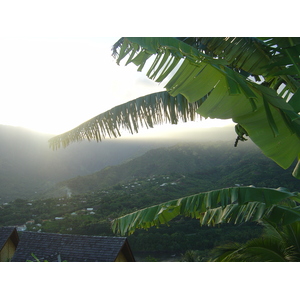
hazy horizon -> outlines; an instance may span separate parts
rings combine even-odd
[[[193,126],[190,124],[186,123],[175,125],[158,125],[153,128],[141,128],[138,133],[131,134],[131,133],[125,131],[121,131],[121,136],[116,138],[111,138],[107,137],[102,141],[111,140],[152,140],[154,139],[159,140],[163,139],[168,140],[179,140],[186,141],[193,140],[197,141],[198,139],[203,140],[227,140],[232,140],[236,138],[236,134],[234,128],[234,124],[228,124],[223,126],[215,127],[201,127],[203,121],[198,122],[194,122]],[[4,124],[0,124],[0,126],[4,126],[16,129],[17,130],[30,132],[33,134],[41,135],[50,138],[56,136],[55,134],[47,133],[24,127]]]

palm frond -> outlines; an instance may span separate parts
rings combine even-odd
[[[137,133],[141,127],[151,128],[155,125],[162,124],[176,124],[180,121],[185,122],[199,120],[201,116],[196,112],[203,100],[200,100],[193,103],[189,103],[186,98],[180,95],[173,97],[166,92],[160,92],[141,97],[115,107],[91,119],[68,132],[56,136],[49,140],[50,147],[56,149],[62,146],[66,147],[72,142],[80,141],[86,139],[91,140],[93,139],[99,141],[107,137],[117,137],[121,135],[121,129],[126,130],[131,133]]]
[[[264,84],[278,91],[279,85],[285,84],[289,92],[286,94],[295,93],[300,86],[299,82],[300,70],[299,66],[300,60],[299,56],[300,48],[300,39],[297,37],[282,37],[264,38],[242,37],[233,37],[229,38],[211,37],[199,38],[184,38],[183,41],[192,45],[201,51],[214,57],[225,59],[232,68],[240,73],[251,75],[259,82],[264,78]]]
[[[199,60],[199,53],[202,59],[219,64],[221,63],[237,70],[246,72],[247,74],[258,75],[263,74],[266,67],[271,59],[270,46],[257,38],[241,37],[198,37],[170,38],[163,37],[159,38],[121,38],[113,47],[113,54],[117,59],[118,64],[129,52],[131,56],[125,64],[132,62],[137,63],[139,60],[133,60],[134,51],[141,53],[154,54],[161,54],[170,51],[174,57],[182,58],[186,57]],[[187,48],[187,45],[192,46]]]
[[[286,249],[284,243],[280,242],[269,237],[262,237],[258,238],[248,241],[237,253],[239,254],[235,257],[231,257],[230,261],[238,261],[259,262],[283,262],[288,261],[286,254]]]
[[[264,231],[262,237],[257,238],[250,240],[243,244],[230,243],[216,247],[213,251],[213,261],[222,262],[226,261],[233,262],[243,262],[241,261],[252,262],[296,262],[300,261],[300,238],[299,240],[300,232],[300,224],[299,220],[288,225],[279,224],[272,222],[268,219],[264,218],[260,223],[264,226]]]
[[[265,237],[256,238],[249,241],[244,244],[232,243],[216,247],[212,253],[214,258],[212,260],[215,262],[284,262],[289,261],[285,247],[284,242],[275,240],[272,237]]]
[[[133,233],[136,229],[140,228],[147,229],[153,226],[157,226],[167,223],[179,215],[195,218],[200,220],[200,225],[213,225],[226,222],[231,222],[236,224],[248,221],[257,221],[271,214],[273,209],[282,201],[288,198],[294,197],[298,197],[298,193],[293,193],[280,189],[259,188],[251,187],[234,187],[197,194],[170,201],[143,209],[124,216],[114,220],[112,224],[113,231],[122,235]],[[276,215],[272,215],[274,220]],[[300,213],[298,217],[300,220]]]
[[[266,67],[270,61],[272,56],[270,52],[270,46],[259,39],[251,37],[190,37],[188,38],[178,38],[182,41],[198,49],[199,51],[216,58],[225,60],[229,66],[238,72],[248,76],[253,75],[251,76],[266,74]]]
[[[239,243],[232,243],[234,242],[219,246],[218,246],[213,249],[211,255],[213,256],[212,257],[211,261],[218,262],[224,262],[239,261],[240,257],[240,255],[239,254],[242,248],[242,245]]]
[[[286,260],[293,262],[300,261],[300,224],[299,219],[293,222],[292,218],[288,224],[282,224],[282,222],[272,222],[268,219],[264,219],[262,223],[264,227],[264,236],[272,239],[276,243],[280,244],[284,249],[283,253]],[[299,206],[294,207],[299,211]]]

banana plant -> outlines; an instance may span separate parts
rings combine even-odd
[[[237,124],[236,129],[238,137],[236,143],[240,140],[245,140],[247,136],[259,147],[266,156],[272,159],[283,168],[288,168],[300,155],[300,93],[299,89],[300,63],[300,38],[144,38],[138,38],[123,38],[116,42],[112,50],[118,64],[124,60],[126,65],[130,63],[137,65],[137,71],[142,71],[151,57],[156,57],[146,71],[146,76],[159,83],[166,80],[165,91],[138,98],[107,111],[82,124],[70,131],[57,136],[50,140],[50,146],[55,149],[73,142],[84,139],[94,139],[100,141],[107,136],[112,137],[120,136],[122,129],[128,130],[132,133],[137,132],[141,126],[152,127],[157,124],[168,123],[176,124],[180,118],[184,121],[195,120],[196,113],[205,118],[231,119]],[[293,173],[295,177],[300,178],[300,164],[298,163]]]
[[[298,206],[300,200],[300,196],[298,192],[291,192],[283,188],[274,189],[268,188],[260,188],[252,186],[246,187],[242,186],[240,187],[226,188],[197,194],[169,201],[163,203],[139,210],[116,219],[112,223],[112,228],[115,233],[122,235],[131,234],[137,229],[146,229],[163,224],[168,224],[171,220],[180,215],[193,218],[199,219],[200,225],[207,225],[212,226],[223,223],[228,223],[239,224],[245,222],[257,222],[263,220],[267,220],[282,226],[291,224],[300,220],[300,206]]]

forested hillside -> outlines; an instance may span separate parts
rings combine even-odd
[[[171,147],[164,147],[150,150],[141,156],[116,166],[111,166],[93,174],[86,176],[79,176],[70,180],[61,182],[53,189],[49,191],[46,195],[51,196],[64,196],[71,192],[73,194],[80,194],[98,190],[103,188],[107,188],[117,184],[125,184],[129,181],[138,178],[148,177],[156,175],[173,174],[188,175],[192,174],[193,178],[197,178],[199,182],[198,187],[204,191],[210,188],[215,188],[209,183],[214,182],[223,187],[232,186],[236,184],[265,186],[274,187],[282,180],[286,182],[287,187],[294,189],[298,187],[298,181],[289,175],[291,171],[284,171],[269,159],[265,157],[255,145],[250,140],[244,143],[240,143],[238,147],[233,147],[233,142],[184,143],[175,145]]]
[[[291,170],[283,170],[272,161],[263,156],[260,152],[251,142],[247,141],[235,148],[231,142],[197,143],[178,144],[174,146],[151,150],[141,156],[118,165],[109,167],[92,175],[77,177],[62,184],[73,190],[71,194],[58,197],[41,198],[37,200],[21,198],[4,205],[0,205],[0,225],[26,225],[28,230],[38,230],[49,232],[101,235],[113,235],[110,225],[111,220],[138,209],[188,195],[220,188],[242,185],[250,185],[270,187],[276,188],[280,186],[286,187],[293,191],[299,190],[299,181],[291,176]],[[198,221],[180,217],[171,222],[169,226],[163,226],[158,229],[152,227],[149,231],[139,230],[128,238],[135,255],[141,260],[177,260],[188,250],[198,251],[202,261],[209,259],[209,251],[216,246],[229,241],[235,241],[242,242],[257,236],[261,233],[261,227],[255,224],[246,224],[237,227],[232,225],[220,226],[216,228],[200,227]]]

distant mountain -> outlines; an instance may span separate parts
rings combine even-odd
[[[232,186],[236,184],[265,186],[277,188],[281,181],[287,187],[297,188],[298,181],[291,176],[291,170],[283,170],[272,161],[264,156],[261,152],[250,140],[245,143],[240,143],[236,149],[231,142],[218,142],[184,143],[178,144],[174,146],[155,149],[150,150],[141,156],[115,166],[106,167],[100,171],[90,175],[77,177],[57,184],[55,188],[48,191],[47,196],[57,196],[86,193],[113,186],[119,184],[125,184],[135,179],[148,178],[152,176],[162,175],[179,174],[184,176],[189,175],[194,179],[198,179],[211,188],[214,181],[216,188]]]
[[[100,170],[110,165],[116,165],[127,159],[137,156],[156,146],[156,142],[142,142],[138,140],[130,140],[122,139],[106,140],[101,143],[82,141],[84,142],[75,143],[64,149],[60,149],[56,151],[51,150],[48,145],[48,141],[53,135],[43,134],[20,128],[9,126],[0,125],[0,138],[1,142],[0,151],[0,203],[9,201],[19,198],[25,199],[48,189],[58,182],[77,176],[90,174]],[[164,144],[161,140],[158,146]]]
[[[108,171],[104,168],[117,165],[125,161],[139,156],[145,153],[146,151],[164,146],[170,146],[182,141],[201,140],[205,141],[212,140],[230,140],[234,143],[235,135],[234,130],[231,126],[222,128],[204,129],[184,131],[180,130],[171,136],[159,136],[156,138],[139,138],[138,134],[130,138],[108,139],[100,143],[84,141],[72,144],[66,148],[53,151],[48,147],[48,141],[53,135],[39,133],[19,127],[0,125],[0,203],[8,202],[17,198],[25,199],[48,191],[58,183],[75,177],[88,175],[104,169],[103,174]],[[108,177],[106,177],[105,182],[109,183]],[[116,180],[111,180],[112,184]]]

